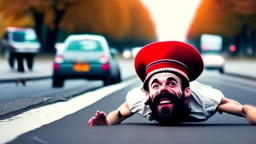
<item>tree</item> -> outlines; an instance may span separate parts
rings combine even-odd
[[[220,0],[202,0],[200,4],[193,20],[187,33],[187,39],[198,39],[199,36],[204,33],[217,34],[221,35],[230,39],[234,39],[236,45],[238,50],[243,49],[247,47],[249,41],[247,36],[253,36],[253,32],[256,27],[256,19],[255,21],[256,12],[255,8],[256,4],[256,0],[224,0],[226,1]]]
[[[54,50],[54,44],[56,41],[59,30],[64,31],[69,34],[76,33],[82,33],[99,34],[104,36],[115,46],[126,45],[130,38],[135,44],[145,41],[150,41],[155,40],[155,34],[154,25],[149,14],[145,8],[140,2],[139,0],[109,0],[107,1],[97,0],[29,0],[0,0],[0,12],[12,14],[2,18],[5,21],[18,14],[7,26],[11,25],[22,19],[25,19],[23,23],[16,26],[23,27],[34,27],[39,39],[43,45],[45,50]],[[46,28],[46,32],[41,29],[45,26]],[[45,32],[47,36],[43,36]]]
[[[237,0],[227,0],[226,3],[230,5],[232,5],[232,10],[233,12],[241,17],[243,21],[241,26],[240,27],[240,33],[235,37],[237,45],[245,50],[243,51],[246,52],[247,52],[249,46],[255,53],[256,49],[256,19],[255,21],[256,15],[256,8],[255,10],[256,5],[256,1],[254,0],[245,0],[241,1]]]
[[[141,1],[135,0],[129,0],[127,5],[129,6],[130,16],[132,18],[130,24],[130,30],[125,39],[126,43],[131,46],[141,45],[141,46],[153,41],[156,41],[157,39],[156,34],[157,36],[156,31],[153,19],[151,18],[151,14],[147,8],[143,5]]]
[[[156,40],[156,36],[155,27],[150,14],[144,5],[138,0],[108,0],[108,2],[104,2],[101,0],[96,0],[92,1],[86,0],[79,0],[68,9],[60,24],[60,29],[64,30],[70,33],[87,33],[100,34],[105,36],[108,40],[112,46],[116,47],[121,50],[123,47],[135,45],[141,45],[147,42],[151,41]],[[69,22],[72,21],[72,23]]]

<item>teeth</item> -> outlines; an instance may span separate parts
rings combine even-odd
[[[168,100],[163,100],[165,101],[161,101],[160,104],[172,104],[172,102]]]

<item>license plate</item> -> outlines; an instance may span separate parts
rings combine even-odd
[[[74,64],[73,66],[73,70],[79,72],[86,72],[90,70],[90,65],[88,64]]]

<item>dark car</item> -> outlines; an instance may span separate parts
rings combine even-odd
[[[60,49],[58,49],[54,60],[53,69],[53,74],[52,81],[53,79],[52,87],[63,87],[65,79],[78,79],[99,80],[103,80],[104,86],[121,82],[121,74],[119,64],[115,59],[115,54],[111,51],[107,42],[105,38],[100,35],[96,35],[83,34],[79,35],[70,35],[65,41]]]
[[[18,71],[20,72],[24,72],[24,65],[23,61],[25,58],[29,70],[32,70],[33,66],[34,60],[35,55],[39,53],[41,48],[41,46],[37,38],[35,31],[31,28],[24,28],[8,27],[1,42],[2,46],[2,49],[5,56],[8,60],[9,66],[13,69],[15,65],[15,61],[17,60],[18,67]]]

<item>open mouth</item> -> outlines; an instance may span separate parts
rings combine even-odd
[[[164,117],[169,117],[172,113],[174,106],[174,102],[168,98],[161,98],[159,101],[158,106],[157,104],[157,108],[159,115],[159,116]]]
[[[175,95],[171,93],[162,93],[157,95],[156,95],[153,100],[154,103],[159,105],[170,104],[174,104],[178,99],[179,98]]]
[[[160,105],[162,105],[173,104],[173,103],[170,99],[166,98],[161,98],[159,104]]]

